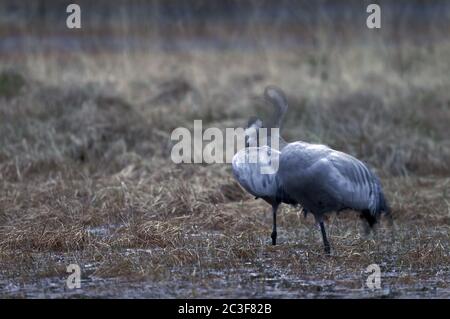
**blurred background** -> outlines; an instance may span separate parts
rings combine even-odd
[[[304,1],[284,0],[277,2],[265,0],[243,1],[230,0],[214,1],[193,0],[185,2],[179,1],[86,1],[82,0],[75,2],[82,7],[83,19],[83,28],[75,32],[66,27],[66,8],[70,2],[59,0],[41,0],[28,3],[19,3],[12,1],[2,1],[2,53],[13,53],[21,50],[32,51],[71,51],[76,50],[105,51],[160,49],[165,50],[214,49],[218,50],[231,49],[252,49],[270,46],[282,47],[317,46],[326,37],[327,46],[344,45],[343,41],[356,41],[366,43],[382,37],[386,43],[393,44],[399,41],[410,41],[417,44],[425,45],[446,35],[448,24],[448,1],[420,1],[416,0],[384,1],[376,2],[382,6],[383,31],[373,32],[364,27],[367,16],[366,9],[371,1]]]
[[[360,287],[362,268],[376,260],[389,272],[386,296],[427,296],[429,286],[439,287],[438,296],[449,296],[448,281],[449,250],[450,102],[450,1],[376,1],[381,7],[381,29],[367,29],[367,7],[372,1],[225,0],[221,1],[75,1],[81,8],[81,29],[66,28],[66,6],[74,1],[51,0],[19,1],[0,0],[0,296],[64,296],[71,293],[61,286],[69,261],[83,264],[85,296],[217,296],[290,297],[367,295]],[[321,245],[312,221],[300,219],[297,210],[287,207],[279,220],[282,245],[275,251],[266,246],[270,231],[270,217],[266,205],[248,196],[234,182],[228,165],[174,165],[170,159],[172,129],[182,126],[192,129],[194,119],[203,119],[203,127],[243,127],[251,114],[267,119],[272,111],[261,99],[265,85],[276,84],[287,93],[290,107],[283,133],[287,141],[301,140],[328,145],[364,160],[380,176],[399,224],[397,245],[392,245],[387,235],[378,244],[360,239],[353,219],[332,219],[330,234],[344,268],[320,257]],[[135,279],[147,283],[149,291],[129,284]]]

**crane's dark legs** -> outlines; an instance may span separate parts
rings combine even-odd
[[[307,209],[303,208],[302,207],[303,214],[305,219],[307,217],[308,211]]]
[[[328,241],[326,233],[325,228],[323,221],[320,221],[320,227],[322,235],[325,251],[326,254],[330,254],[331,250],[330,249],[330,245]]]
[[[272,245],[276,245],[277,234],[276,221],[276,215],[279,204],[280,203],[275,203],[273,204],[272,204],[273,222],[273,230],[271,235],[272,241]]]

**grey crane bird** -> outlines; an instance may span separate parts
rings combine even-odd
[[[278,171],[270,177],[273,187],[266,187],[266,193],[261,196],[255,190],[262,185],[264,177],[257,177],[256,166],[241,169],[246,165],[240,164],[241,171],[237,173],[233,162],[233,170],[240,184],[244,180],[252,179],[252,184],[243,187],[248,191],[256,196],[264,199],[273,206],[274,226],[271,243],[276,244],[276,211],[280,203],[299,204],[303,207],[304,212],[311,212],[320,227],[325,251],[328,255],[331,251],[323,220],[325,214],[349,209],[360,212],[360,216],[367,221],[370,228],[375,225],[382,212],[390,216],[390,209],[385,198],[380,181],[376,175],[361,161],[350,155],[332,149],[324,145],[314,144],[299,141],[287,144],[279,135],[280,142],[279,165]],[[273,123],[280,127],[288,107],[287,100],[281,89],[270,85],[265,91],[265,96],[275,108]],[[265,152],[273,152],[275,151],[266,145]],[[249,151],[244,149],[244,153]]]

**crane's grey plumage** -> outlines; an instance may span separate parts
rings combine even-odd
[[[236,153],[232,160],[233,174],[243,188],[251,194],[259,198],[275,198],[279,188],[276,171],[270,174],[261,174],[261,170],[263,166],[270,166],[272,161],[279,161],[280,152],[277,151],[267,146],[260,147],[251,147],[245,148]],[[257,159],[257,162],[250,162],[251,157]]]
[[[256,198],[261,198],[272,205],[273,221],[273,230],[271,235],[273,245],[275,245],[277,236],[276,225],[276,214],[279,204],[282,202],[290,204],[295,204],[283,190],[280,184],[277,170],[267,174],[261,174],[262,167],[270,167],[275,162],[279,162],[280,152],[266,145],[259,147],[246,147],[235,154],[232,161],[232,168],[234,176],[242,187]],[[256,163],[250,160],[251,157],[256,158]]]
[[[272,205],[274,221],[272,236],[272,243],[276,245],[276,213],[278,206],[282,202],[295,205],[300,204],[306,213],[311,211],[320,227],[326,253],[330,253],[330,248],[323,221],[323,215],[333,211],[337,212],[348,209],[359,211],[370,227],[374,225],[382,212],[390,215],[390,209],[385,199],[379,179],[364,163],[352,156],[332,149],[324,145],[314,144],[299,141],[287,144],[280,135],[280,153],[267,145],[254,148],[247,148],[238,152],[233,160],[233,172],[240,184],[249,192],[257,197],[261,197]],[[265,91],[265,97],[275,108],[273,123],[274,127],[280,127],[288,108],[287,99],[280,89],[270,85]],[[262,155],[263,161],[274,160],[272,157],[275,153],[279,162],[278,171],[268,177],[260,173],[258,165],[246,163],[245,159],[246,153],[260,151]],[[261,128],[262,121],[254,121],[254,128]]]

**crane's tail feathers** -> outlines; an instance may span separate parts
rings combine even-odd
[[[392,226],[393,224],[393,217],[391,212],[391,208],[388,203],[383,193],[381,191],[380,196],[380,213],[384,213],[384,214],[387,218],[390,225]]]
[[[391,209],[387,202],[387,201],[383,193],[381,191],[380,193],[380,197],[379,202],[380,212],[384,212],[387,216],[391,215]]]
[[[376,224],[378,219],[376,213],[375,215],[370,212],[370,210],[369,210],[365,209],[367,210],[362,210],[360,216],[363,219],[365,219],[369,227],[369,229],[373,229],[374,225]]]
[[[365,219],[370,227],[370,229],[372,229],[379,219],[383,213],[389,218],[390,223],[392,223],[392,221],[391,210],[381,189],[379,189],[378,196],[378,201],[376,206],[375,209],[368,209],[361,211],[361,218]]]

